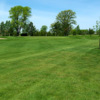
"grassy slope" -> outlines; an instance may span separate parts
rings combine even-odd
[[[73,37],[8,37],[8,39],[4,40],[0,40],[0,100],[100,100],[100,50],[96,48],[98,48],[98,41],[97,37],[93,36],[94,37],[86,37],[77,36]]]

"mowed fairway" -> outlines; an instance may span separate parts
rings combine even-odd
[[[67,37],[8,37],[4,40],[0,40],[0,100],[100,100],[100,51],[98,48],[98,40],[97,36],[71,36]]]

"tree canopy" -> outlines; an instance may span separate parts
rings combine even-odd
[[[47,31],[48,27],[45,25],[43,25],[40,30],[41,34],[42,35],[46,35],[47,37]]]
[[[11,14],[8,16],[12,19],[10,21],[2,22],[0,24],[0,36],[17,36],[21,35],[22,36],[26,35],[27,37],[27,35],[32,36],[67,36],[72,34],[75,35],[86,35],[90,34],[90,35],[95,33],[100,35],[100,21],[98,21],[96,22],[96,26],[94,26],[94,32],[93,31],[92,29],[80,29],[80,28],[79,24],[77,27],[73,27],[76,23],[75,17],[76,19],[76,13],[74,11],[70,10],[65,10],[60,12],[56,17],[56,21],[51,24],[50,29],[51,30],[47,31],[48,27],[45,25],[42,26],[40,30],[35,27],[33,22],[31,22],[28,20],[31,15],[31,8],[26,6],[27,7],[19,6],[15,6],[13,7],[9,10],[9,14]]]
[[[75,17],[76,19],[76,13],[71,10],[64,10],[66,11],[62,11],[57,15],[56,20],[61,24],[62,28],[62,30],[65,36],[68,35],[71,30],[73,24],[76,24]]]
[[[26,22],[27,24],[28,18],[29,17],[31,16],[31,8],[29,7],[15,6],[16,7],[12,7],[9,12],[11,20],[11,22],[13,25],[17,33],[18,36],[19,34],[21,29],[25,24]]]

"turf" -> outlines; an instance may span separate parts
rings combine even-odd
[[[96,36],[70,36],[68,37],[5,37],[8,38],[4,40],[0,40],[0,100],[100,100],[100,51],[98,48],[98,37]]]

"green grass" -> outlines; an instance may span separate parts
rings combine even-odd
[[[4,40],[0,40],[0,100],[100,100],[100,51],[98,48],[98,37],[96,36],[71,36],[69,37],[5,37],[8,38]]]

